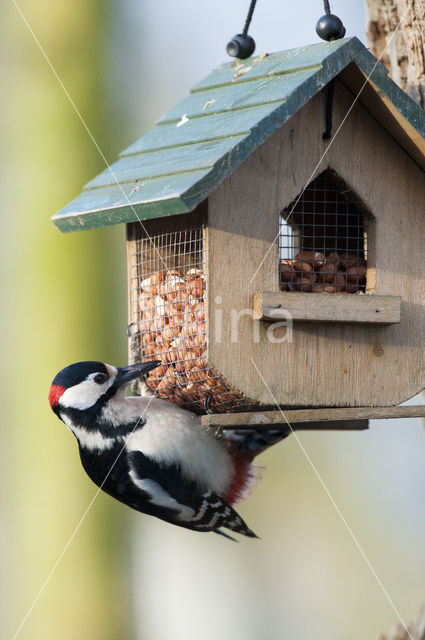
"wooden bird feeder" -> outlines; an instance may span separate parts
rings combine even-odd
[[[195,86],[189,97],[159,120],[155,127],[123,152],[118,161],[86,185],[82,194],[52,218],[62,232],[123,223],[127,224],[130,351],[132,361],[159,358],[164,364],[150,374],[146,384],[160,396],[204,415],[204,423],[227,428],[276,425],[321,428],[364,428],[369,418],[424,416],[424,406],[397,406],[425,388],[425,225],[422,218],[425,199],[425,117],[420,107],[393,83],[386,70],[355,37],[224,64]],[[326,117],[332,107],[333,137],[323,140]],[[328,83],[334,88],[333,106],[328,103]]]

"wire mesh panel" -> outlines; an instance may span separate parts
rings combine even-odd
[[[309,184],[301,196],[282,212],[280,222],[279,244],[280,256],[280,286],[282,290],[331,293],[364,293],[366,288],[367,260],[367,235],[365,227],[365,215],[345,196],[349,191],[327,170]]]
[[[160,397],[200,413],[207,411],[221,412],[247,409],[251,405],[227,385],[218,373],[207,366],[206,295],[205,252],[203,215],[190,214],[166,219],[159,222],[151,221],[143,223],[144,228],[136,223],[129,225],[128,244],[129,277],[130,355],[131,363],[159,358],[163,364],[151,372],[146,379],[147,386]]]

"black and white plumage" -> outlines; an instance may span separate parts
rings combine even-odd
[[[82,465],[89,476],[102,490],[134,509],[188,529],[221,533],[222,527],[249,537],[256,537],[232,506],[246,497],[257,478],[257,469],[251,462],[257,454],[287,435],[278,430],[227,432],[220,438],[202,426],[199,416],[153,396],[125,397],[125,389],[132,380],[146,373],[162,363],[155,361],[119,368],[99,362],[89,361],[70,365],[57,374],[51,386],[49,399],[52,409],[77,438]]]

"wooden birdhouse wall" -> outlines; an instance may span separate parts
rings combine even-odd
[[[316,96],[262,145],[209,196],[207,242],[208,360],[231,385],[267,406],[276,401],[285,406],[391,406],[410,398],[425,387],[425,321],[425,276],[423,206],[425,199],[424,173],[361,104],[356,103],[336,136],[326,143],[322,140],[325,120],[326,93]],[[279,292],[279,252],[277,240],[280,214],[314,178],[329,167],[351,188],[353,196],[373,217],[368,229],[368,289],[378,296],[401,296],[401,322],[392,325],[352,323],[294,322],[292,341],[273,343],[266,336],[271,323],[252,318],[254,292]],[[353,103],[353,96],[338,79],[335,88],[333,122],[334,134]],[[281,327],[272,332],[275,339],[284,338],[287,328]],[[218,317],[223,319],[219,339],[214,335]],[[269,389],[261,380],[256,368],[263,374]],[[328,294],[329,305],[337,294]],[[320,162],[326,148],[326,157]]]

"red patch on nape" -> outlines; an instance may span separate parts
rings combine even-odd
[[[230,446],[230,452],[234,469],[234,474],[232,483],[225,497],[226,501],[231,505],[239,502],[245,499],[249,494],[258,480],[257,468],[251,464],[253,455],[248,452],[241,452],[235,449],[237,448]]]
[[[49,401],[51,408],[52,408],[58,404],[59,399],[66,389],[60,385],[51,385],[49,395]]]

